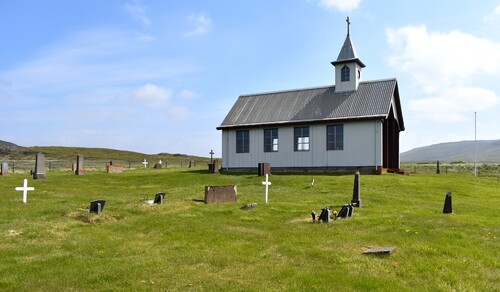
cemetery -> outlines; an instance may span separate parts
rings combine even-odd
[[[103,170],[88,170],[85,159],[81,176],[67,171],[45,172],[45,179],[35,179],[26,172],[0,176],[0,245],[0,290],[9,290],[112,290],[306,290],[312,288],[323,291],[341,287],[345,290],[473,290],[490,291],[498,289],[500,218],[498,214],[499,182],[497,178],[448,173],[414,174],[407,176],[395,174],[372,175],[346,174],[291,174],[275,173],[259,176],[261,170],[243,174],[221,172],[217,174],[205,164],[167,168],[139,167],[112,175]],[[39,165],[37,176],[44,176]],[[153,165],[159,161],[147,160]]]

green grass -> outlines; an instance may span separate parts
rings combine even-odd
[[[373,290],[386,291],[495,291],[500,289],[500,222],[499,213],[500,179],[493,177],[478,177],[455,175],[402,175],[361,176],[362,208],[356,210],[353,218],[335,221],[329,224],[311,223],[309,212],[329,205],[335,210],[352,199],[353,175],[315,175],[315,187],[309,187],[311,175],[272,175],[268,205],[264,203],[263,177],[245,174],[211,174],[201,169],[159,169],[146,169],[127,171],[121,174],[107,174],[103,172],[89,172],[84,176],[75,176],[67,172],[49,172],[46,180],[28,180],[36,190],[28,193],[28,204],[21,204],[21,192],[13,191],[27,175],[17,174],[0,178],[0,291],[129,290],[234,290],[257,291],[267,290],[296,291],[308,290],[353,291]],[[236,184],[238,188],[238,203],[206,205],[196,201],[204,198],[204,185]],[[98,216],[82,212],[81,207],[94,199],[107,199],[103,214]],[[366,248],[396,246],[394,253],[385,257],[361,255]],[[160,191],[167,192],[164,205],[150,206],[142,202]],[[453,214],[442,214],[446,191],[453,191]],[[257,208],[245,211],[238,208],[253,201],[259,204]]]

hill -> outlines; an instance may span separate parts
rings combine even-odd
[[[0,147],[6,147],[19,146],[13,143],[9,142],[8,142],[1,140],[0,141]]]
[[[442,143],[413,149],[409,151],[401,153],[401,162],[427,162],[439,160],[446,162],[460,161],[469,162],[474,162],[475,158],[475,152],[477,155],[477,162],[500,162],[500,140],[481,140],[476,143],[473,141],[466,141]]]
[[[131,151],[102,148],[67,147],[55,146],[34,146],[30,147],[12,146],[0,146],[0,159],[5,160],[33,160],[36,153],[41,152],[45,154],[45,159],[50,160],[71,160],[75,159],[77,155],[83,155],[85,159],[96,160],[134,160],[139,161],[145,159],[153,159],[158,160],[160,159],[173,161],[180,160],[210,160],[204,157],[199,157],[182,154],[171,154],[167,153],[151,154],[147,154]]]

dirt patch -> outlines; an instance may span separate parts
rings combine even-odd
[[[84,211],[74,211],[69,214],[69,217],[81,222],[91,224],[97,224],[113,222],[114,222],[119,220],[123,218],[120,216],[115,216],[111,215],[103,214],[98,215],[93,213],[87,213]]]
[[[22,232],[21,231],[13,230],[8,230],[8,236],[17,236],[22,234]]]

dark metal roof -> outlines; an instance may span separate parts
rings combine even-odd
[[[395,97],[396,103],[395,109],[398,113],[400,130],[404,130],[400,108],[399,93],[397,93],[397,79],[388,79],[360,83],[357,91],[335,93],[335,86],[311,88],[240,96],[222,123],[217,129],[240,127],[247,127],[265,125],[297,123],[306,123],[322,121],[387,118],[390,111],[392,98]]]
[[[359,63],[362,68],[366,67],[365,66],[363,62],[358,58],[349,34],[347,34],[347,35],[341,50],[336,61],[330,63],[333,65],[354,61]]]

